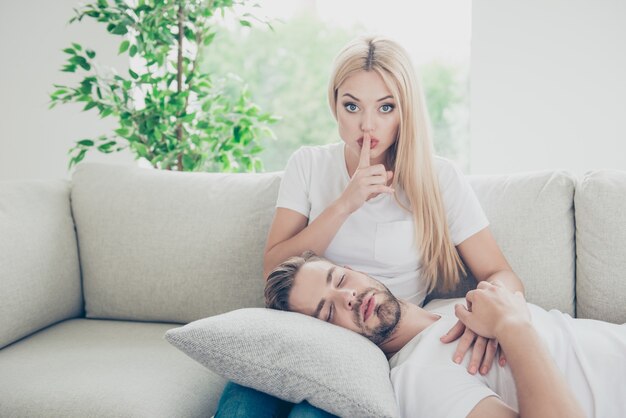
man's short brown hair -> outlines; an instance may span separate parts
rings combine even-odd
[[[299,256],[292,256],[280,264],[269,274],[265,287],[265,299],[266,307],[279,310],[290,311],[289,302],[289,295],[296,275],[300,269],[305,263],[314,261],[325,260],[323,257],[316,255],[312,250],[307,250]]]

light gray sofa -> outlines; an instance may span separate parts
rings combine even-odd
[[[120,166],[82,163],[75,172],[71,181],[0,181],[0,417],[205,417],[213,415],[225,381],[165,342],[164,332],[181,324],[244,307],[263,307],[262,253],[282,173],[252,174],[179,173]],[[490,220],[492,230],[511,265],[525,283],[528,299],[546,309],[556,308],[573,315],[626,323],[626,171],[596,171],[579,178],[558,170],[502,176],[473,176],[469,178]]]

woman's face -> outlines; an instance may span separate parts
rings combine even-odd
[[[362,145],[364,132],[369,132],[371,136],[371,163],[379,163],[383,162],[388,149],[396,140],[398,132],[400,118],[396,103],[381,76],[375,71],[368,71],[362,70],[347,78],[338,88],[337,101],[337,116],[339,133],[342,139],[347,145],[348,149],[359,156]]]

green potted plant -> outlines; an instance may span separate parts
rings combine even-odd
[[[200,72],[199,65],[202,54],[209,50],[217,32],[215,20],[219,13],[224,18],[225,11],[245,4],[247,0],[136,0],[132,5],[123,0],[97,0],[78,9],[70,22],[78,22],[87,17],[103,23],[110,34],[121,37],[118,53],[127,55],[138,65],[128,70],[128,74],[120,74],[113,70],[107,72],[95,69],[94,60],[97,53],[76,43],[63,50],[69,56],[62,70],[68,72],[84,71],[86,75],[76,86],[54,85],[56,89],[50,96],[52,108],[59,103],[84,103],[84,110],[96,109],[101,117],[115,117],[120,125],[113,133],[96,138],[79,140],[69,152],[70,156],[69,168],[81,161],[89,150],[95,149],[104,153],[116,152],[127,148],[138,158],[144,158],[155,168],[184,171],[262,171],[260,137],[274,137],[269,125],[278,119],[264,112],[252,102],[246,87],[238,85],[233,96],[232,79]],[[251,26],[250,20],[255,19],[268,24],[248,12],[237,18],[242,26]]]

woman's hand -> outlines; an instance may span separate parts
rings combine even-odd
[[[491,338],[497,338],[501,331],[505,330],[514,324],[526,324],[531,322],[529,309],[523,295],[520,291],[510,292],[499,280],[492,283],[486,282],[480,282],[475,290],[469,291],[466,296],[468,308],[458,303],[455,307],[455,314],[460,321],[480,335]]]
[[[471,346],[474,345],[470,361],[468,365],[468,372],[473,375],[478,371],[483,375],[487,374],[491,368],[496,355],[499,351],[499,365],[503,367],[506,363],[506,359],[503,352],[498,349],[498,342],[494,339],[488,339],[478,335],[464,325],[461,321],[457,321],[457,323],[443,336],[439,339],[444,343],[449,343],[460,338],[457,348],[453,356],[453,361],[460,364],[465,355]]]
[[[359,163],[355,172],[339,199],[350,214],[360,208],[365,202],[381,193],[393,193],[394,189],[386,185],[392,177],[393,173],[386,170],[383,164],[378,164],[370,167],[370,150],[371,138],[369,134],[365,133],[360,155]]]

